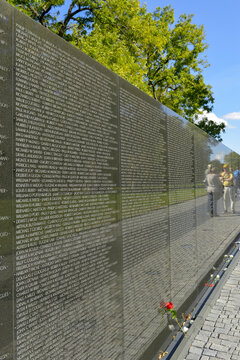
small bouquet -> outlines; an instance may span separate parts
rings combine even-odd
[[[168,319],[170,314],[171,319],[175,321],[184,335],[185,337],[185,333],[188,331],[188,327],[186,326],[184,326],[186,322],[187,321],[191,319],[191,314],[188,315],[182,314],[183,320],[184,321],[180,324],[177,318],[177,314],[175,309],[174,308],[174,304],[171,302],[160,302],[160,307],[157,312],[163,316],[166,314],[168,317]],[[168,326],[170,330],[174,330],[175,326],[170,324]]]

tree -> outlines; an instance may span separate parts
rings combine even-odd
[[[73,33],[74,34],[72,43],[77,47],[137,87],[151,96],[151,91],[145,79],[146,75],[146,60],[140,45],[144,38],[142,31],[146,27],[144,24],[146,11],[145,7],[140,8],[138,0],[108,0],[107,5],[101,8],[98,12],[91,32],[81,36],[78,26],[74,26]]]
[[[232,170],[236,170],[240,169],[240,155],[235,152],[234,153],[233,151],[228,154],[224,156],[224,161],[225,163],[230,165],[232,169]]]
[[[204,41],[205,38],[202,26],[198,27],[192,23],[193,15],[182,15],[174,27],[174,15],[173,11],[169,6],[162,10],[159,8],[153,13],[153,17],[157,23],[162,21],[162,19],[166,19],[168,24],[166,35],[166,42],[162,49],[156,49],[154,45],[147,54],[148,68],[148,81],[153,89],[153,94],[156,99],[187,119],[193,122],[193,116],[201,109],[209,112],[212,110],[213,98],[210,85],[205,85],[202,74],[203,69],[208,66],[207,62],[201,55],[206,50],[207,46]]]
[[[12,4],[48,28],[115,72],[171,109],[219,139],[224,127],[204,119],[198,124],[195,120],[195,115],[204,111],[211,112],[214,100],[211,87],[205,84],[202,73],[204,68],[209,65],[203,55],[207,48],[203,26],[198,26],[192,23],[193,15],[182,15],[175,24],[174,11],[170,6],[158,8],[152,13],[148,12],[145,5],[141,6],[139,0],[71,0],[65,15],[61,16],[58,10],[65,5],[65,0],[7,0]]]
[[[96,12],[102,8],[107,1],[108,0],[72,0],[69,5],[66,13],[63,17],[60,14],[59,8],[65,5],[65,0],[6,0],[11,4],[44,26],[53,31],[59,36],[64,38],[68,41],[72,39],[71,31],[74,24],[78,26],[79,30],[84,34],[91,29],[96,17]]]

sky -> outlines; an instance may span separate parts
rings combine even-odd
[[[213,112],[207,116],[216,122],[220,122],[224,121],[227,125],[225,134],[222,134],[224,144],[240,154],[240,28],[239,24],[240,4],[240,0],[147,0],[143,1],[141,0],[141,4],[145,3],[148,10],[152,12],[158,7],[163,7],[169,5],[175,10],[175,19],[177,20],[181,14],[194,14],[193,22],[198,25],[203,25],[207,43],[209,47],[205,52],[208,61],[210,65],[203,73],[205,83],[211,85],[215,100]]]

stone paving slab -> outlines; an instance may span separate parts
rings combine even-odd
[[[187,334],[187,337],[181,343],[171,358],[173,360],[240,360],[240,251],[238,251],[227,271],[207,301],[199,315]]]

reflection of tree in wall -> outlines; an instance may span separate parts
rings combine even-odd
[[[195,126],[194,126],[190,122],[186,123],[186,128],[190,128],[189,129],[194,135],[194,163],[195,181],[196,185],[200,185],[202,184],[204,179],[205,179],[205,172],[209,163],[210,163],[210,157],[212,153],[212,141],[213,139],[207,134],[203,131],[199,129]]]
[[[240,169],[240,155],[235,152],[232,152],[230,153],[226,155],[225,154],[224,161],[225,163],[230,165],[233,171],[237,169]]]
[[[212,167],[214,167],[216,169],[216,173],[218,174],[222,172],[222,169],[223,163],[222,163],[217,159],[211,161]]]
[[[195,180],[196,184],[198,184],[202,183],[205,178],[205,172],[209,163],[210,163],[210,157],[212,153],[212,150],[210,145],[209,136],[205,133],[201,131],[196,129],[195,132],[194,143],[195,141]]]
[[[221,142],[222,140],[221,136],[221,132],[225,133],[225,125],[222,121],[220,124],[216,125],[216,124],[214,121],[210,120],[206,117],[203,117],[197,124],[201,129],[213,137],[217,140]]]

